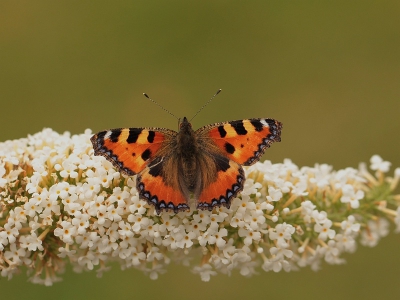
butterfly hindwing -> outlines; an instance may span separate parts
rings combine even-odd
[[[159,151],[173,135],[176,135],[176,132],[167,129],[151,128],[119,128],[100,132],[91,137],[95,155],[102,155],[114,165],[118,170],[127,175],[131,176],[136,174],[143,170],[147,164]]]
[[[210,125],[200,128],[196,132],[206,143],[210,143],[217,147],[222,153],[232,160],[242,165],[251,165],[258,161],[267,148],[275,141],[280,141],[280,137],[282,125],[281,123],[273,119],[263,118],[257,119],[249,119],[226,122]]]
[[[154,205],[157,212],[158,213],[163,210],[171,210],[176,213],[180,211],[189,209],[187,199],[191,198],[188,192],[182,189],[181,179],[177,157],[173,155],[163,157],[159,156],[150,161],[146,168],[137,175],[137,187],[140,198],[147,200],[150,204]]]
[[[197,198],[197,207],[200,209],[205,209],[212,210],[213,207],[218,206],[225,206],[229,208],[231,203],[231,199],[235,197],[243,188],[244,180],[245,182],[244,172],[241,166],[237,163],[217,153],[208,152],[206,155],[208,161],[207,168],[201,168],[202,186],[199,194]]]

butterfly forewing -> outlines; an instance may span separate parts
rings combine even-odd
[[[118,170],[127,175],[133,175],[138,173],[145,168],[149,160],[166,145],[166,141],[176,134],[176,132],[167,129],[151,128],[120,128],[100,132],[94,135],[91,139],[95,153],[95,155],[102,155],[114,165]]]
[[[258,161],[267,148],[275,141],[280,141],[280,137],[282,124],[276,120],[265,118],[261,119],[249,119],[226,122],[209,125],[199,129],[195,132],[205,140],[213,144],[226,156],[236,162],[242,165],[251,165]]]

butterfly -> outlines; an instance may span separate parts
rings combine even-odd
[[[222,206],[229,208],[232,200],[243,189],[245,178],[243,167],[251,165],[258,161],[267,148],[274,142],[281,142],[281,135],[282,123],[273,119],[265,118],[256,118],[211,124],[200,128],[194,131],[190,122],[185,116],[180,122],[178,132],[164,128],[120,128],[101,131],[91,137],[95,155],[102,155],[115,166],[119,172],[129,176],[137,175],[136,180],[136,186],[140,197],[155,207],[157,214],[166,210],[170,210],[176,213],[190,209],[190,202],[193,197],[198,209],[211,210],[215,207]]]

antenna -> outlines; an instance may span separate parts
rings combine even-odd
[[[146,93],[143,93],[143,95],[158,106],[165,111],[177,119],[179,120],[177,121],[181,120],[173,114],[168,110],[159,104],[154,100],[149,97]]]
[[[199,112],[203,110],[221,91],[221,89],[219,89],[206,103],[202,106],[190,120],[189,122],[190,122],[197,116]]]

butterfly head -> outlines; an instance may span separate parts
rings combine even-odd
[[[181,120],[179,120],[179,127],[180,131],[182,131],[191,130],[192,126],[188,119],[185,117]]]

